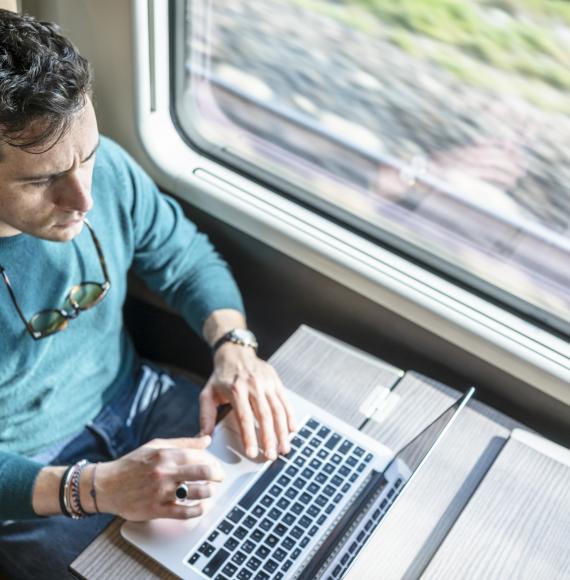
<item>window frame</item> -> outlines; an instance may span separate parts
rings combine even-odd
[[[133,2],[134,111],[138,142],[145,156],[145,165],[161,186],[201,209],[266,244],[454,344],[570,407],[570,344],[561,337],[418,265],[261,184],[189,147],[172,115],[173,84],[170,75],[173,42],[169,35],[169,3],[145,0]]]

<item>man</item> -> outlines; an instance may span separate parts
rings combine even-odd
[[[89,65],[54,25],[0,10],[0,307],[0,570],[15,578],[66,578],[68,564],[116,514],[131,520],[198,517],[202,512],[201,502],[177,500],[177,489],[190,500],[201,500],[212,494],[215,482],[224,477],[219,463],[207,451],[218,405],[230,402],[236,411],[247,456],[256,457],[261,450],[269,460],[288,450],[288,435],[294,429],[292,414],[275,371],[256,356],[253,335],[236,336],[246,326],[240,294],[225,264],[172,199],[159,193],[149,178],[120,147],[99,135],[90,93]],[[193,384],[139,360],[123,327],[121,310],[126,294],[126,273],[131,268],[167,300],[214,349],[214,372],[200,394]],[[254,419],[259,423],[260,441],[255,438]]]

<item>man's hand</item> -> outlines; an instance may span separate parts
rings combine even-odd
[[[218,405],[230,403],[236,413],[246,454],[251,458],[255,458],[259,451],[255,430],[255,419],[257,419],[260,433],[260,444],[267,459],[275,459],[278,451],[282,453],[289,453],[289,434],[295,430],[292,408],[286,399],[283,385],[272,366],[258,358],[255,352],[252,348],[227,342],[215,352],[213,373],[202,392],[200,398],[200,416],[201,430],[203,434],[211,434],[214,430]]]
[[[212,496],[212,487],[210,482],[220,482],[224,475],[219,462],[205,450],[212,440],[209,436],[197,438],[156,439],[136,449],[130,453],[116,460],[99,464],[96,473],[97,504],[101,512],[113,513],[131,521],[144,521],[155,518],[186,519],[199,516],[204,512],[200,500]],[[176,501],[175,491],[179,484],[184,482],[188,484],[188,499],[197,501],[186,504]],[[87,492],[82,490],[81,495],[82,503],[89,505],[88,511],[94,511],[87,502],[92,501]],[[90,481],[91,471],[82,475],[82,483]]]

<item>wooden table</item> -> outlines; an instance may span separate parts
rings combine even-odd
[[[378,579],[380,569],[382,579],[417,578],[426,573],[429,578],[456,578],[439,553],[453,554],[455,544],[447,539],[456,537],[455,524],[461,521],[470,500],[497,458],[502,462],[513,459],[502,451],[512,446],[508,438],[512,429],[519,426],[516,422],[477,401],[472,400],[418,474],[403,491],[399,499],[347,575],[351,580]],[[271,359],[286,386],[357,427],[364,425],[363,431],[394,449],[399,448],[433,420],[461,394],[450,388],[412,371],[405,372],[303,325],[287,341]],[[175,578],[172,574],[130,545],[120,537],[120,519],[116,519],[72,564],[71,569],[79,577],[91,580],[114,578],[128,579]],[[365,423],[370,406],[378,408],[375,414]],[[488,578],[488,575],[468,574],[462,577]],[[492,557],[484,573],[492,569]],[[566,487],[570,489],[569,469]]]

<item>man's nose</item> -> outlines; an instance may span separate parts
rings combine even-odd
[[[70,174],[66,180],[62,182],[59,189],[56,204],[65,210],[86,213],[92,208],[93,204],[91,193],[91,180],[79,174]]]

